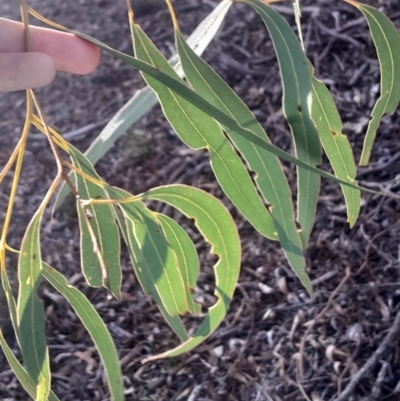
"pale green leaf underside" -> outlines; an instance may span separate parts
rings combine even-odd
[[[98,351],[104,367],[108,385],[113,401],[124,401],[122,373],[119,363],[117,351],[113,340],[107,328],[102,319],[94,307],[82,293],[77,289],[68,284],[64,276],[48,265],[43,263],[43,276],[53,287],[65,297],[76,313],[87,330],[95,345]]]
[[[166,203],[176,208],[189,218],[194,219],[195,225],[206,240],[211,246],[211,253],[218,257],[218,261],[214,267],[216,284],[215,293],[218,302],[209,309],[205,318],[193,336],[177,347],[162,354],[148,358],[144,361],[179,355],[192,349],[203,341],[216,330],[226,314],[237,283],[240,266],[241,249],[237,229],[228,211],[218,200],[205,192],[191,187],[180,185],[172,185],[153,189],[141,195],[142,199],[155,199]]]
[[[133,237],[134,228],[133,226],[133,222],[123,217],[115,205],[115,214],[125,242],[128,248],[134,271],[144,293],[149,296],[152,296],[160,310],[164,318],[171,328],[178,336],[184,342],[188,337],[186,329],[183,324],[179,315],[172,316],[167,311],[163,304],[162,298],[160,297],[153,281],[149,278],[148,267],[144,256],[139,246]],[[129,196],[131,195],[115,188],[109,188],[110,197],[119,198]]]
[[[150,290],[153,297],[160,297],[165,308],[171,316],[184,315],[188,310],[188,301],[186,298],[185,284],[179,268],[177,255],[171,245],[167,242],[159,222],[153,213],[145,207],[142,202],[136,202],[132,203],[124,203],[120,205],[126,219],[130,221],[132,230],[128,231],[128,235],[131,243],[134,242],[136,246],[143,256],[143,259],[137,267],[146,281],[146,287]],[[152,292],[155,288],[156,293]]]
[[[195,288],[199,272],[199,260],[197,252],[193,242],[184,229],[179,224],[169,217],[161,214],[157,213],[157,218],[163,230],[166,239],[175,251],[178,261],[178,265],[184,284],[184,290],[186,293],[186,297],[188,304],[188,313],[197,314],[201,312],[201,305],[195,302],[193,298],[192,292]]]

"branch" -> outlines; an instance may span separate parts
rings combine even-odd
[[[369,373],[386,352],[390,350],[397,342],[400,334],[400,309],[395,318],[394,322],[392,326],[385,337],[382,342],[377,349],[358,372],[354,375],[345,389],[334,401],[344,401],[348,400],[351,395],[354,391],[359,381]]]

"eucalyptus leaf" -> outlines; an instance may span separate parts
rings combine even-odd
[[[223,125],[225,125],[255,144],[261,148],[266,150],[282,159],[316,174],[320,176],[356,189],[375,194],[383,194],[367,188],[358,186],[336,177],[336,176],[313,166],[297,158],[282,150],[278,147],[259,137],[249,130],[239,124],[233,119],[203,98],[184,84],[159,70],[149,64],[114,49],[98,40],[80,32],[68,29],[47,19],[31,8],[29,8],[29,12],[38,19],[49,25],[61,30],[72,33],[96,45],[103,50],[156,79],[174,91],[180,96],[194,105],[203,111]],[[400,198],[394,194],[384,194],[396,198]]]
[[[384,114],[389,113],[393,114],[400,102],[400,35],[392,21],[387,18],[384,14],[375,8],[352,0],[344,0],[348,3],[356,7],[363,13],[367,20],[376,49],[380,65],[381,79],[380,87],[381,95],[375,105],[371,114],[371,118],[364,141],[364,146],[359,164],[363,166],[367,165],[369,161],[373,144],[375,140],[377,130]]]
[[[283,112],[289,124],[294,140],[297,158],[312,166],[318,166],[322,160],[321,147],[317,130],[311,117],[312,89],[311,81],[312,77],[305,54],[298,39],[289,24],[274,10],[269,6],[257,0],[244,0],[244,2],[252,6],[259,14],[263,20],[271,36],[279,64],[283,90]],[[313,226],[320,187],[320,176],[304,169],[297,167],[297,220],[301,227],[300,236],[305,250]]]
[[[188,312],[195,314],[199,314],[201,311],[201,307],[193,298],[192,292],[195,288],[199,272],[199,260],[197,252],[193,242],[184,229],[179,224],[169,217],[161,214],[157,213],[157,218],[163,230],[166,239],[175,251],[178,261],[179,268],[184,282],[184,290],[186,293],[186,297],[188,304]]]
[[[164,353],[146,358],[143,362],[151,360],[179,355],[192,349],[201,343],[216,330],[226,314],[238,280],[240,266],[241,250],[239,237],[234,221],[224,206],[215,198],[202,190],[182,185],[172,185],[155,188],[142,194],[140,198],[158,200],[166,203],[177,209],[186,216],[194,220],[196,226],[205,239],[211,246],[210,252],[219,258],[214,267],[215,277],[215,294],[217,301],[209,310],[203,321],[194,334],[181,344],[173,349]]]
[[[92,164],[96,164],[108,151],[121,136],[124,132],[146,114],[159,101],[154,93],[149,86],[136,92],[134,96],[113,116],[101,132],[90,145],[85,154]],[[198,55],[202,54],[216,34],[232,4],[231,0],[224,0],[215,7],[215,8],[197,27],[189,37],[187,41],[189,45]],[[60,189],[54,209],[57,209],[65,199],[69,192],[68,186],[64,183]],[[181,78],[183,74],[177,54],[168,61]],[[74,178],[71,174],[71,179],[74,183]]]
[[[273,219],[273,223],[283,250],[291,266],[310,293],[312,291],[310,281],[305,271],[305,262],[300,235],[296,227],[291,192],[286,178],[278,159],[266,150],[257,146],[233,130],[227,125],[222,125],[230,138],[246,161],[250,169],[255,172],[255,182],[269,205],[269,209]],[[214,71],[189,48],[180,32],[175,30],[177,47],[187,79],[196,91],[213,105],[233,119],[239,125],[244,126],[260,139],[270,142],[265,132],[253,114],[234,92]],[[242,180],[237,184],[242,186]]]
[[[17,315],[19,331],[19,340],[24,363],[27,371],[36,386],[36,395],[35,399],[38,401],[46,401],[50,391],[51,376],[50,369],[49,356],[45,333],[45,322],[44,305],[37,293],[38,288],[41,281],[41,272],[40,227],[43,211],[42,209],[38,209],[28,226],[23,238],[19,257],[18,270],[19,289],[17,307]]]
[[[155,214],[148,209],[142,202],[136,201],[137,202],[121,203],[120,207],[124,215],[126,220],[130,222],[127,232],[129,240],[129,244],[135,249],[134,253],[138,259],[139,252],[143,258],[136,260],[137,268],[140,272],[141,276],[144,280],[144,287],[156,300],[160,299],[168,314],[172,316],[183,315],[188,311],[188,301],[186,297],[185,284],[180,269],[178,258],[173,248],[166,239],[160,224]],[[125,191],[115,189],[113,193],[123,197],[127,195]]]
[[[313,93],[312,116],[318,130],[322,145],[329,159],[336,176],[348,181],[354,184],[357,171],[352,150],[349,142],[346,136],[342,134],[343,125],[335,104],[331,94],[322,81],[313,78]],[[351,227],[353,227],[358,217],[360,209],[361,194],[359,190],[343,185],[341,185],[347,208],[348,221]]]
[[[260,198],[248,172],[230,143],[225,137],[220,127],[216,121],[168,88],[144,73],[144,78],[148,84],[156,93],[163,108],[164,114],[182,140],[189,146],[195,149],[205,148],[210,152],[211,165],[218,181],[224,191],[234,204],[254,227],[265,236],[272,239],[277,239],[274,223],[271,216]],[[136,23],[132,23],[131,27],[134,40],[135,53],[139,59],[147,62],[176,79],[180,79],[162,55]]]
[[[94,307],[85,296],[76,288],[68,284],[64,276],[48,265],[43,263],[43,276],[53,287],[65,297],[80,319],[87,330],[97,349],[104,367],[108,386],[113,401],[124,401],[122,373],[118,358],[118,354],[113,340],[104,322]]]
[[[6,341],[0,329],[0,344],[2,349],[11,368],[15,374],[18,380],[22,386],[27,392],[32,399],[36,399],[36,386],[34,382],[30,376],[23,367],[13,353]],[[48,401],[60,401],[58,397],[50,390],[48,397]]]
[[[169,314],[163,305],[163,303],[157,292],[154,287],[154,285],[150,280],[146,280],[145,276],[142,272],[142,269],[138,267],[143,263],[145,263],[143,254],[137,246],[136,242],[132,240],[131,236],[133,232],[133,222],[124,217],[116,205],[113,205],[115,215],[124,240],[127,246],[135,274],[140,284],[142,289],[147,296],[151,296],[151,294],[155,294],[153,297],[165,320],[178,337],[184,342],[188,337],[186,329],[182,322],[180,316],[173,316]],[[110,189],[110,197],[116,197],[114,198],[125,197],[126,193],[116,189]]]
[[[76,200],[81,234],[80,240],[81,250],[81,258],[82,270],[87,281],[91,286],[98,287],[103,286],[109,289],[117,299],[121,299],[120,288],[121,288],[122,272],[120,264],[120,240],[118,228],[115,219],[113,211],[110,205],[94,205],[82,206],[81,200],[96,199],[107,199],[107,193],[104,188],[106,185],[97,174],[93,166],[84,155],[70,144],[69,149],[71,158],[75,167],[85,175],[75,172],[77,187],[77,192],[80,198]]]

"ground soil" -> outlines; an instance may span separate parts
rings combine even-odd
[[[114,339],[121,359],[127,400],[252,401],[289,400],[328,400],[400,400],[400,261],[399,257],[400,205],[399,200],[363,194],[361,216],[351,231],[346,222],[344,203],[338,185],[324,180],[314,229],[307,252],[307,270],[314,284],[315,294],[311,300],[288,266],[278,245],[263,238],[246,223],[223,196],[214,178],[205,153],[192,151],[179,141],[157,107],[127,132],[97,166],[99,173],[110,183],[136,194],[160,184],[185,183],[207,190],[224,200],[238,223],[243,247],[243,259],[240,280],[230,311],[217,332],[196,350],[177,358],[141,364],[143,357],[166,350],[178,343],[152,302],[143,295],[124,249],[122,254],[124,300],[118,303],[104,291],[88,288],[80,272],[79,259],[79,232],[76,214],[70,202],[43,224],[43,259],[62,272],[89,297],[103,317]],[[355,154],[359,157],[370,110],[379,95],[379,67],[366,24],[357,10],[341,2],[303,1],[303,21],[306,49],[319,77],[328,85],[334,96]],[[245,101],[263,124],[274,143],[286,150],[291,150],[291,137],[281,112],[281,89],[277,64],[268,35],[259,17],[246,6],[238,4],[232,8],[223,27],[205,54],[205,58]],[[49,123],[68,137],[76,147],[85,150],[107,121],[144,84],[139,73],[117,60],[104,54],[99,69],[88,77],[78,77],[60,73],[54,83],[38,92]],[[108,400],[109,396],[102,368],[92,342],[67,303],[53,289],[45,287],[43,291],[53,375],[52,388],[61,400]],[[99,0],[74,2],[34,0],[30,3],[48,18],[96,37],[123,52],[132,52],[124,1]],[[18,195],[9,243],[17,249],[27,224],[54,176],[55,166],[48,144],[40,135],[33,133],[28,145],[23,180]],[[359,168],[358,180],[374,189],[399,192],[400,158],[400,115],[399,111],[383,119],[369,167]],[[4,165],[19,137],[24,115],[24,93],[0,94],[0,165]],[[162,12],[140,16],[139,21],[167,57],[174,51],[172,29],[168,13]],[[177,1],[178,17],[186,35],[215,5],[212,0]],[[0,366],[0,400],[28,400],[5,362]],[[213,289],[212,263],[203,244],[198,242],[204,264],[197,284],[205,302],[211,302]],[[396,0],[369,0],[369,4],[380,7],[400,29],[400,3]],[[18,18],[17,1],[5,0],[0,3],[0,16]],[[292,25],[294,21],[290,3],[281,3],[277,7]],[[0,197],[1,207],[7,201],[10,182],[8,178],[2,182]],[[294,168],[285,164],[285,169],[294,186]],[[299,357],[304,359],[302,381],[298,367]],[[350,395],[343,398],[348,385],[353,386]],[[83,127],[87,128],[83,135],[76,131]]]

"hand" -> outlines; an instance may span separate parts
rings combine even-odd
[[[24,28],[23,24],[0,18],[0,92],[5,92],[45,86],[53,80],[57,70],[78,74],[88,74],[96,68],[100,59],[100,49],[75,35],[44,28],[30,27],[31,51],[25,52]]]

